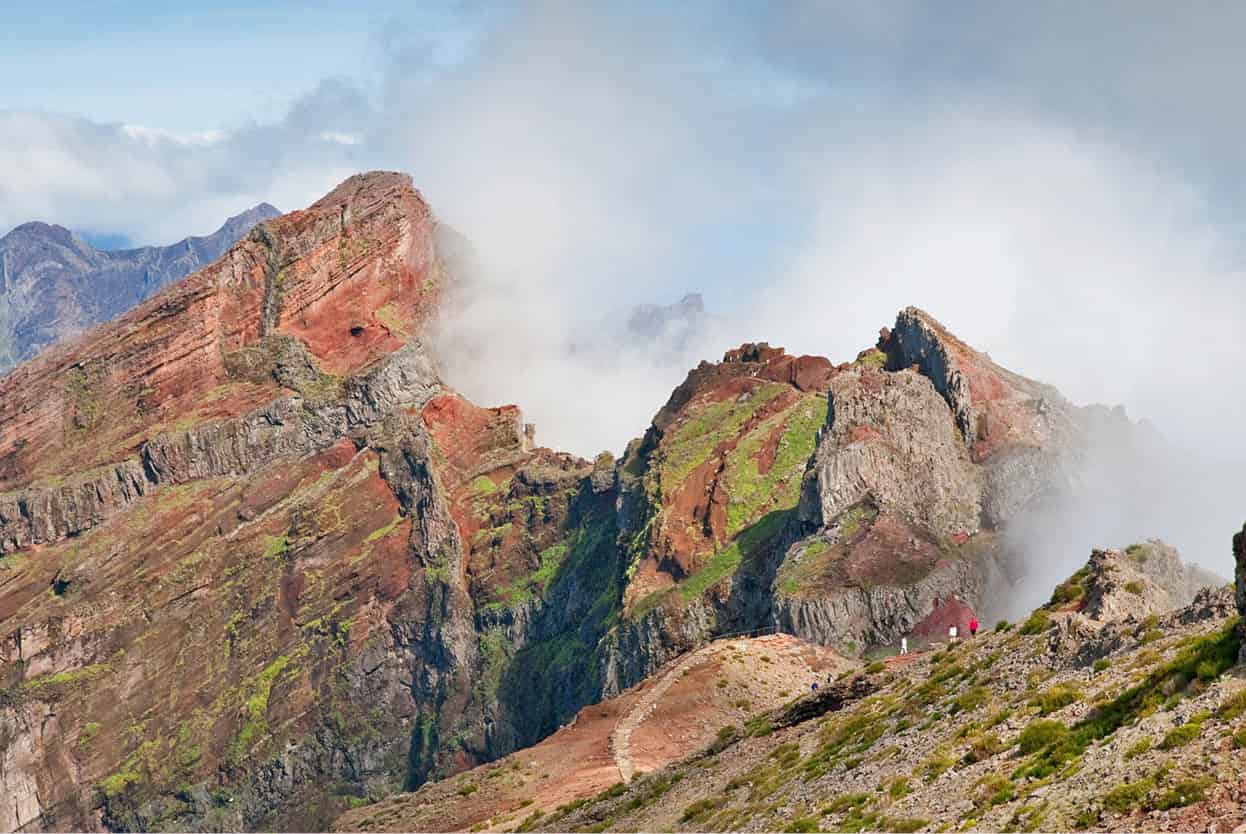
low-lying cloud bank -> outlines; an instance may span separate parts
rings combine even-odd
[[[399,36],[377,41],[388,70],[378,85],[327,79],[278,119],[190,137],[51,114],[0,112],[0,227],[38,218],[151,243],[211,228],[222,217],[265,199],[285,207],[306,204],[353,171],[378,167],[408,170],[444,220],[472,241],[478,265],[442,329],[451,381],[480,402],[520,402],[544,443],[589,455],[637,436],[689,367],[747,339],[849,361],[905,305],[918,304],[1009,368],[1052,383],[1078,402],[1124,403],[1133,418],[1148,418],[1176,449],[1177,470],[1147,473],[1145,510],[1099,491],[1104,510],[1051,551],[1082,557],[1090,544],[1120,544],[1118,537],[1164,536],[1210,567],[1221,565],[1224,533],[1242,521],[1241,487],[1228,473],[1246,456],[1240,364],[1246,355],[1246,294],[1234,184],[1243,180],[1238,109],[1224,106],[1244,59],[1224,41],[1234,21],[1175,24],[1167,5],[1128,5],[1129,27],[1113,26],[1110,9],[1077,16],[1027,10],[1024,27],[986,5],[952,21],[933,20],[919,5],[893,2],[858,8],[790,4],[766,19],[539,4],[502,13],[452,61],[428,59],[428,42]],[[641,337],[621,323],[638,304],[671,302],[700,291],[711,314],[690,331]],[[1163,84],[1147,84],[1148,50],[1160,32],[1168,44]],[[1071,45],[1093,30],[1101,51],[1089,65]]]

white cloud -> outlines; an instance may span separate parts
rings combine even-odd
[[[125,124],[120,129],[122,134],[128,138],[142,141],[152,146],[167,142],[176,144],[192,146],[208,146],[220,143],[229,137],[225,130],[216,130],[192,132],[178,132],[139,125]]]

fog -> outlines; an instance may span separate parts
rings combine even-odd
[[[1004,366],[1055,385],[1076,402],[1123,404],[1132,418],[1148,420],[1171,448],[1161,468],[1114,468],[1082,502],[1076,521],[1062,516],[1030,543],[1046,580],[1069,573],[1091,548],[1161,536],[1209,568],[1228,574],[1228,537],[1246,514],[1240,476],[1246,456],[1242,249],[1242,110],[1232,105],[1245,58],[1233,42],[1243,11],[1196,15],[1156,3],[997,11],[993,4],[940,7],[881,2],[860,5],[791,3],[755,13],[712,14],[717,5],[608,11],[571,3],[508,7],[447,60],[433,32],[383,25],[368,60],[383,67],[379,80],[308,77],[309,93],[269,122],[229,125],[195,136],[168,135],[157,126],[105,125],[60,114],[0,111],[0,226],[41,219],[152,244],[215,228],[227,216],[265,199],[285,208],[308,204],[353,171],[376,167],[409,171],[442,220],[471,241],[475,261],[436,332],[450,382],[481,404],[520,403],[542,444],[587,455],[621,448],[640,433],[690,366],[743,341],[761,340],[847,362],[907,305],[920,305]],[[640,336],[624,322],[638,305],[674,303],[689,292],[701,292],[710,316]]]

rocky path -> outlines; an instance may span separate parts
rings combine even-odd
[[[617,724],[611,736],[611,749],[623,783],[630,782],[635,773],[635,767],[630,754],[630,741],[632,733],[651,715],[664,695],[686,672],[711,660],[717,646],[707,646],[697,651],[686,655],[653,686]]]

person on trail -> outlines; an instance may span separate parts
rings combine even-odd
[[[900,655],[908,655],[908,647],[907,636],[901,638],[900,651]]]
[[[958,636],[958,627],[954,624],[949,626],[948,633],[949,642],[954,644],[957,640]]]
[[[979,623],[975,616],[971,616],[971,618],[968,624],[971,636],[971,637],[975,637],[979,627]]]
[[[811,686],[811,688],[812,692],[816,693],[818,689],[818,684],[815,680]]]

